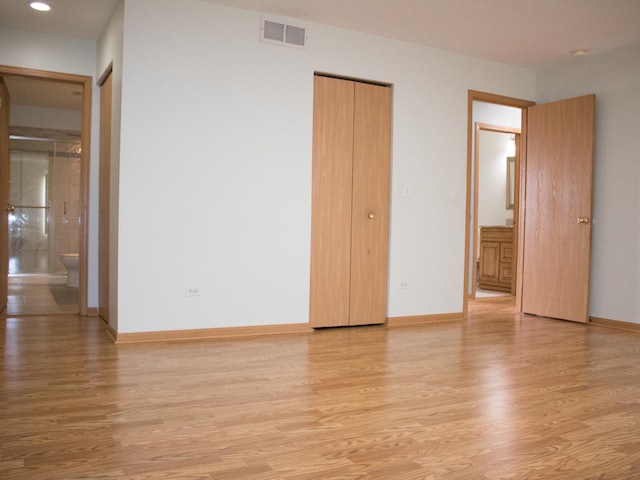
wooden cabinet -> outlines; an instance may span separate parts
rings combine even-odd
[[[514,283],[513,266],[514,256],[513,227],[480,227],[479,287],[483,289],[502,291],[514,293]]]
[[[391,91],[389,87],[316,75],[314,85],[314,112],[312,190],[310,302],[310,323],[313,328],[385,323],[386,319],[391,131]]]

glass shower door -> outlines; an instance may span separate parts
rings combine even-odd
[[[70,282],[70,270],[61,262],[62,254],[68,253],[77,255],[80,231],[79,215],[80,185],[80,142],[33,137],[12,137],[10,143],[10,176],[9,203],[14,207],[9,216],[9,266],[8,277],[9,289],[7,314],[38,314],[79,313],[78,286]]]
[[[49,158],[48,153],[11,151],[10,160],[10,191],[9,200],[13,210],[9,215],[9,274],[49,274],[49,233],[48,225],[49,203],[48,192]]]

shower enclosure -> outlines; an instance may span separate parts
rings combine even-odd
[[[78,253],[79,244],[80,154],[80,140],[56,140],[27,137],[12,137],[10,144],[10,179],[9,198],[11,211],[9,215],[9,275],[51,275],[64,273],[65,269],[60,260],[60,253]]]

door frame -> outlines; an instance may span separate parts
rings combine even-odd
[[[79,315],[84,316],[88,315],[88,225],[89,183],[91,133],[92,77],[88,76],[10,66],[0,65],[0,76],[19,76],[36,79],[79,85],[83,88],[82,104],[81,141],[80,170],[80,189],[79,210],[80,214],[79,243]]]
[[[519,179],[519,203],[517,213],[514,209],[514,234],[517,238],[516,287],[516,300],[515,311],[520,313],[522,302],[522,263],[524,255],[523,230],[524,225],[521,220],[524,216],[526,209],[525,175],[526,169],[527,108],[536,104],[531,101],[472,90],[468,90],[467,146],[467,168],[465,236],[464,272],[463,295],[463,318],[467,317],[468,311],[470,271],[469,267],[471,251],[470,246],[472,238],[471,233],[472,208],[477,209],[476,201],[472,202],[471,188],[472,184],[472,174],[474,163],[472,156],[473,136],[475,129],[473,122],[473,102],[475,101],[500,105],[511,107],[520,108],[521,112],[521,123],[520,144],[516,146],[520,162],[517,175]],[[474,225],[476,221],[474,212]]]
[[[9,149],[10,97],[5,80],[0,75],[0,100],[2,104],[0,108],[0,144],[0,182],[0,203],[5,216],[0,231],[0,265],[2,269],[8,270],[9,259],[8,254],[9,227],[8,223],[9,203],[9,193],[8,189],[2,188],[8,185],[10,180],[9,165],[10,162],[9,157],[10,147]],[[7,275],[0,277],[0,314],[4,314],[6,308],[8,303],[8,272]],[[5,157],[6,161],[1,160]]]
[[[100,121],[99,128],[100,134],[99,171],[99,212],[98,221],[99,239],[98,286],[99,290],[98,301],[98,314],[108,325],[110,321],[110,302],[111,294],[110,281],[111,277],[110,273],[111,251],[110,243],[111,191],[110,181],[111,177],[111,150],[112,128],[112,99],[113,63],[110,63],[97,82],[100,92]]]

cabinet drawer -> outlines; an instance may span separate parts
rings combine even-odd
[[[512,262],[514,256],[513,253],[513,244],[511,243],[501,243],[500,246],[500,258],[501,262]]]
[[[512,269],[511,265],[500,265],[499,278],[499,283],[502,284],[506,285],[510,285],[512,280]]]

